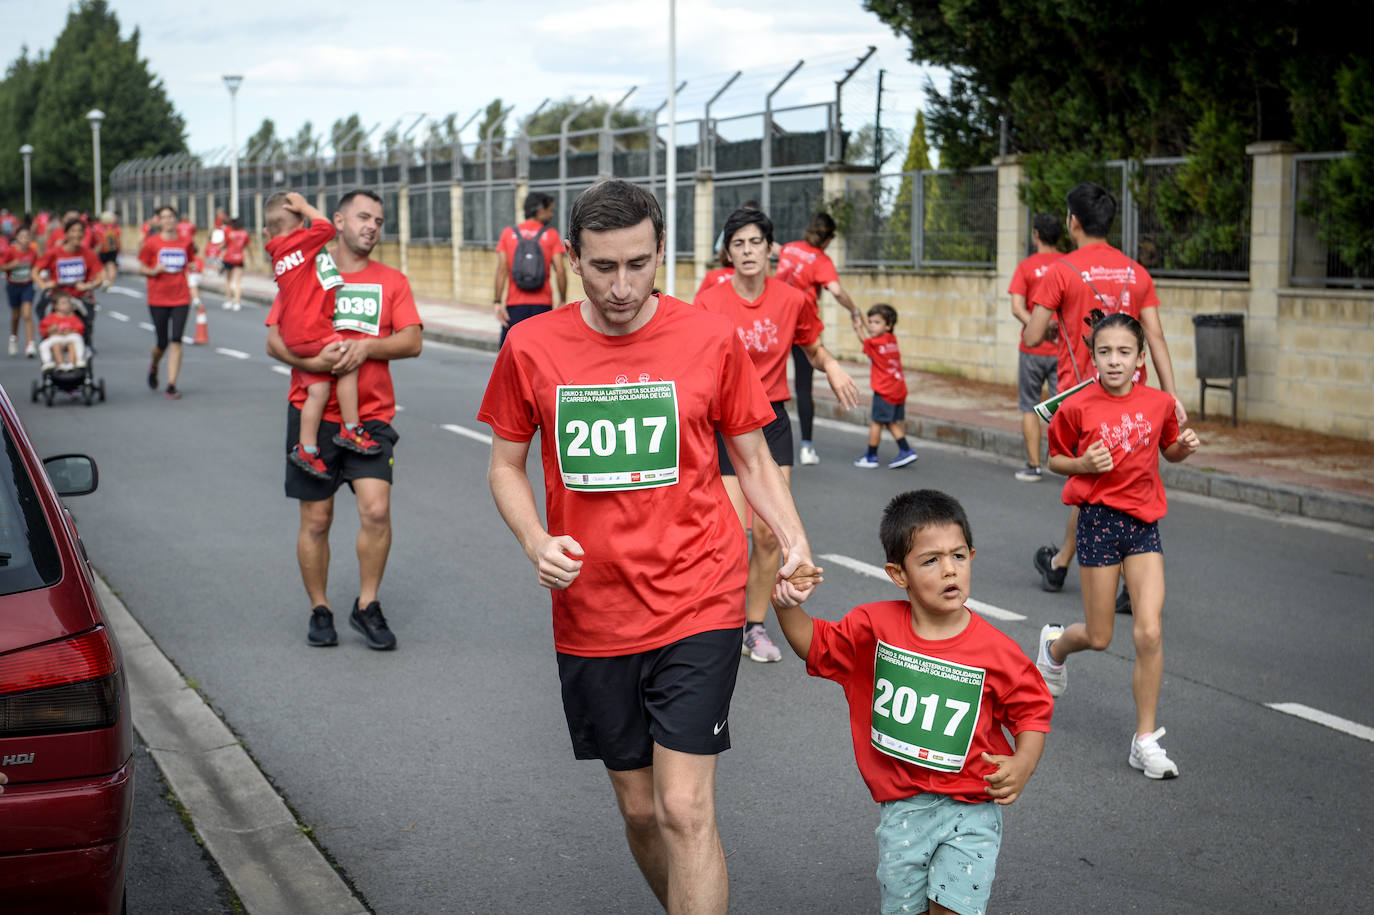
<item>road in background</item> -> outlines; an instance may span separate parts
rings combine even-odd
[[[150,340],[141,284],[126,278],[102,300],[96,367],[108,385],[106,404],[29,405],[33,361],[0,359],[0,374],[41,453],[91,452],[102,470],[100,491],[71,503],[94,563],[161,647],[223,716],[360,893],[378,911],[516,912],[551,907],[570,912],[647,912],[655,906],[627,854],[608,781],[599,765],[571,760],[553,656],[547,595],[496,513],[486,486],[485,428],[474,421],[492,355],[427,343],[423,356],[394,366],[399,405],[393,549],[381,600],[401,646],[395,653],[370,652],[345,625],[337,649],[309,649],[304,638],[308,609],[295,564],[296,505],[282,496],[286,378],[264,353],[263,307],[226,314],[210,299],[210,346],[188,348],[177,402],[145,387]],[[1076,656],[1043,761],[1024,798],[1009,809],[993,904],[995,910],[1173,911],[1365,908],[1352,889],[1366,868],[1374,803],[1359,787],[1374,763],[1374,742],[1267,707],[1290,702],[1364,726],[1373,725],[1372,535],[1175,495],[1162,527],[1169,589],[1165,628],[1166,672],[1160,718],[1180,779],[1151,783],[1125,764],[1132,724],[1129,621],[1122,617],[1109,652]],[[721,757],[717,792],[736,912],[846,913],[875,910],[874,807],[855,769],[840,688],[811,678],[790,654],[778,665],[743,663],[730,721],[735,748]],[[900,489],[931,486],[952,492],[967,506],[976,539],[973,597],[1015,615],[993,621],[1031,653],[1041,624],[1082,618],[1076,573],[1062,594],[1043,593],[1029,559],[1035,546],[1060,537],[1065,515],[1056,485],[1013,482],[1010,461],[923,443],[918,464],[900,471],[853,469],[866,430],[823,426],[816,437],[824,464],[797,469],[793,487],[816,554],[834,555],[810,612],[835,619],[856,603],[900,596],[893,587],[854,566],[883,564],[876,530],[883,505]],[[342,615],[356,596],[355,505],[346,490],[337,500],[330,599]]]

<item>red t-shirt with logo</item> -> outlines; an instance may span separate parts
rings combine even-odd
[[[539,430],[549,532],[573,537],[586,550],[580,575],[567,589],[552,592],[554,644],[559,652],[598,658],[646,651],[703,632],[742,627],[747,566],[745,535],[726,495],[718,469],[715,432],[734,436],[764,427],[775,415],[753,366],[728,319],[661,294],[655,313],[644,327],[623,336],[605,336],[586,325],[579,301],[513,327],[497,359],[477,418],[505,440],[528,442]],[[565,485],[559,457],[559,434],[570,452],[577,423],[558,424],[559,386],[651,385],[671,381],[675,398],[678,447],[676,483],[654,487],[587,492]],[[612,429],[618,454],[623,437]]]
[[[1129,392],[1119,397],[1108,393],[1098,382],[1067,398],[1055,413],[1048,430],[1049,454],[1080,456],[1095,442],[1103,442],[1110,450],[1114,468],[1102,474],[1083,473],[1070,476],[1064,486],[1062,496],[1063,504],[1074,505],[1085,503],[1106,505],[1150,523],[1166,515],[1167,503],[1159,469],[1159,454],[1179,438],[1179,426],[1174,410],[1174,398],[1167,393],[1135,383]]]
[[[33,267],[38,257],[35,244],[31,242],[28,246],[22,249],[11,244],[6,244],[4,253],[0,258],[0,262],[8,264],[19,264],[7,271],[7,281],[12,284],[19,285],[31,283]]]
[[[746,350],[771,401],[780,402],[790,400],[786,371],[787,361],[793,345],[808,346],[817,341],[824,328],[815,310],[807,307],[804,296],[797,290],[771,277],[766,277],[763,291],[755,301],[747,301],[736,291],[733,282],[721,282],[696,297],[695,304],[729,319]]]
[[[98,252],[105,253],[118,252],[120,247],[121,229],[118,224],[110,224],[96,223],[92,228],[93,246]]]
[[[1053,702],[1043,679],[1020,646],[973,611],[968,626],[953,638],[932,641],[919,637],[913,629],[910,604],[906,601],[883,601],[857,606],[838,622],[815,618],[811,646],[806,665],[808,674],[840,682],[848,702],[852,741],[858,768],[876,803],[907,798],[923,792],[944,795],[965,803],[991,802],[983,778],[997,768],[983,760],[981,754],[1012,755],[1013,749],[1002,730],[1005,726],[1014,736],[1026,731],[1050,733]],[[871,737],[875,711],[875,663],[879,641],[898,649],[985,671],[977,719],[963,767],[957,772],[938,771],[888,755],[873,747]]]
[[[176,232],[177,236],[186,240],[193,240],[195,235],[196,227],[195,223],[188,220],[181,220],[176,225]]]
[[[509,280],[506,301],[506,305],[552,305],[553,258],[564,250],[564,244],[554,226],[549,226],[538,239],[544,253],[546,274],[545,283],[541,290],[531,291],[522,289],[515,284],[513,279]],[[525,238],[534,238],[545,225],[531,218],[514,227],[506,227],[501,234],[496,251],[504,258],[508,271],[517,245],[516,232]]]
[[[78,247],[77,252],[68,252],[64,246],[60,245],[49,250],[34,263],[33,271],[37,272],[48,271],[49,278],[56,281],[58,290],[80,298],[88,294],[75,289],[76,283],[91,282],[103,272],[103,267],[94,251],[85,245]]]
[[[225,265],[240,266],[244,263],[245,250],[250,240],[250,233],[245,229],[228,229],[225,233],[224,251],[222,261]]]
[[[350,319],[350,315],[336,315],[340,322],[331,329],[346,338],[385,338],[406,327],[422,324],[407,277],[399,271],[371,260],[363,270],[352,273],[339,273],[344,283],[338,290],[337,300],[380,302],[374,328],[371,314],[363,315],[369,319],[366,323]],[[358,371],[359,413],[362,420],[375,420],[390,423],[395,415],[395,398],[389,360],[370,359],[363,362]],[[301,371],[293,368],[287,401],[298,408],[304,403],[307,394]],[[333,386],[323,419],[330,422],[342,422]],[[266,326],[278,325],[283,311],[282,297],[278,294],[265,321]]]
[[[321,277],[318,258],[326,244],[334,237],[335,231],[331,221],[321,219],[308,222],[284,235],[268,240],[265,247],[272,262],[279,291],[276,300],[281,306],[277,322],[284,343],[292,349],[325,341],[334,335],[333,320],[338,276],[336,270],[331,277]],[[329,271],[333,271],[334,266],[331,257],[328,262]],[[318,353],[302,352],[297,355],[310,356]]]
[[[897,341],[893,333],[885,333],[863,340],[862,348],[871,361],[870,382],[872,390],[890,404],[903,404],[908,394]]]
[[[1038,252],[1029,256],[1019,264],[1014,273],[1008,292],[1013,295],[1019,295],[1026,299],[1028,309],[1034,307],[1033,293],[1040,279],[1049,270],[1049,265],[1059,260],[1062,255],[1056,252],[1042,253]],[[1056,330],[1047,334],[1046,339],[1034,347],[1027,347],[1023,341],[1019,341],[1019,352],[1040,356],[1056,356],[1058,348],[1057,325]]]
[[[150,268],[160,264],[165,272],[147,277],[148,302],[150,306],[165,307],[188,305],[192,297],[186,274],[196,256],[194,243],[180,237],[166,239],[159,233],[146,239],[138,255],[139,262]]]
[[[694,297],[694,301],[698,300],[704,292],[713,287],[727,281],[734,276],[734,267],[720,267],[707,271]]]
[[[824,251],[803,240],[785,244],[780,251],[776,278],[804,292],[809,307],[818,312],[817,303],[820,290],[830,283],[839,281],[835,265]]]
[[[1138,319],[1145,308],[1158,308],[1159,302],[1151,276],[1141,265],[1106,243],[1095,243],[1077,249],[1051,264],[1032,291],[1032,304],[1057,312],[1060,327],[1058,348],[1058,390],[1064,391],[1081,381],[1097,375],[1091,359],[1090,337],[1094,310],[1100,310],[1103,316],[1120,311]],[[1135,380],[1139,383],[1145,380],[1146,372],[1143,366]]]
[[[39,324],[40,335],[45,338],[56,335],[67,334],[83,335],[85,326],[81,318],[75,314],[62,315],[54,311],[45,316]]]

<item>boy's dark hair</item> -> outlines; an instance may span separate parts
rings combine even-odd
[[[1136,338],[1139,352],[1143,352],[1145,348],[1145,337],[1142,325],[1133,317],[1128,314],[1118,312],[1105,316],[1092,325],[1090,347],[1095,348],[1096,336],[1101,329],[1112,327],[1122,327],[1132,332]]]
[[[63,225],[63,230],[64,234],[70,231],[73,226],[80,226],[85,227],[85,223],[78,217],[74,217],[65,221]]]
[[[357,197],[364,197],[373,201],[384,208],[385,204],[383,198],[377,193],[369,189],[361,188],[354,188],[343,195],[338,202],[336,206],[336,211],[341,211]]]
[[[169,204],[163,204],[156,209],[154,216],[160,216],[165,211],[170,211],[174,217],[179,217],[179,213],[175,207]]]
[[[870,307],[866,313],[869,316],[879,316],[888,325],[889,329],[894,328],[897,321],[897,311],[891,306],[884,303],[879,303]]]
[[[967,515],[959,502],[951,496],[936,490],[925,489],[905,492],[893,498],[884,511],[880,527],[880,536],[885,552],[886,562],[900,565],[910,550],[915,534],[924,528],[939,524],[959,524],[967,547],[973,548],[973,540]]]
[[[732,262],[729,257],[729,249],[731,240],[735,234],[750,225],[757,225],[762,233],[768,246],[772,246],[774,239],[774,226],[770,218],[763,212],[756,208],[741,207],[730,214],[724,225],[721,259],[724,265],[731,266]]]
[[[1068,194],[1066,199],[1069,213],[1078,219],[1085,235],[1095,238],[1105,238],[1111,229],[1116,213],[1116,202],[1109,192],[1099,185],[1089,182],[1084,182],[1075,186]]]
[[[541,209],[554,203],[552,196],[543,192],[533,191],[528,193],[524,200],[523,209],[525,219],[533,219]]]
[[[573,253],[580,256],[580,238],[582,230],[605,231],[636,226],[646,219],[650,221],[657,245],[662,245],[664,238],[664,221],[661,209],[655,197],[645,188],[622,179],[611,179],[596,184],[579,195],[573,204],[569,216],[569,247]]]
[[[821,211],[813,214],[808,223],[804,233],[804,240],[815,247],[821,247],[834,237],[836,233],[836,226],[834,220],[828,213]]]
[[[1050,246],[1056,246],[1063,233],[1063,223],[1054,215],[1047,213],[1040,213],[1035,216],[1033,222],[1033,229],[1043,243]]]

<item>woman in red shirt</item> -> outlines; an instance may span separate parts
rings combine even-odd
[[[241,308],[243,271],[244,267],[245,251],[250,239],[248,231],[244,229],[241,219],[236,217],[229,220],[226,226],[222,263],[226,286],[226,307],[236,311]]]
[[[192,291],[187,278],[187,271],[195,258],[196,249],[193,241],[177,233],[178,214],[174,208],[165,205],[155,214],[161,230],[145,241],[139,253],[140,271],[147,279],[149,312],[156,336],[147,379],[150,388],[156,390],[158,386],[158,367],[164,352],[168,357],[168,382],[165,393],[168,398],[178,399],[181,395],[176,386],[182,359],[182,338],[192,298]]]

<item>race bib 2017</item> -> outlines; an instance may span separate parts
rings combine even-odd
[[[567,489],[588,492],[640,489],[672,485],[678,482],[679,428],[676,389],[673,380],[627,384],[597,385],[561,385],[556,388],[555,440],[562,482]]]
[[[905,650],[879,641],[876,646],[874,669],[874,693],[871,724],[871,744],[882,753],[919,766],[944,772],[959,772],[964,766],[977,724],[986,671]]]
[[[360,332],[372,336],[379,336],[383,295],[382,284],[344,283],[336,293],[333,325],[336,330],[347,330]]]

